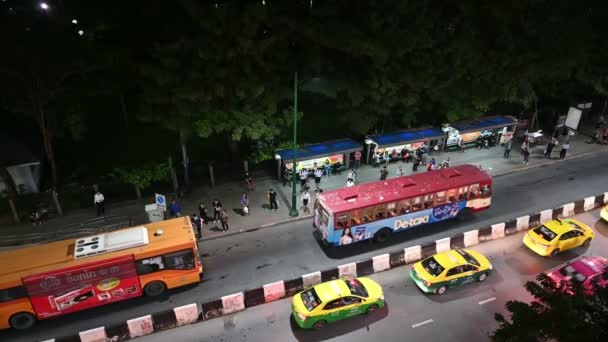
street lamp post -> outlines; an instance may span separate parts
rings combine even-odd
[[[296,181],[297,177],[296,168],[296,149],[297,127],[297,72],[295,72],[294,87],[294,118],[293,131],[293,152],[292,175],[292,205],[289,214],[292,217],[296,217],[299,215],[297,207],[296,198]]]

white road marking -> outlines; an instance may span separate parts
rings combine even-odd
[[[478,302],[479,305],[482,305],[492,301],[496,300],[496,297],[494,297]]]
[[[433,319],[431,319],[418,323],[412,325],[412,328],[416,328],[420,326],[428,324],[434,322]]]

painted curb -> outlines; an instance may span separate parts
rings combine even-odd
[[[100,327],[83,331],[73,335],[47,340],[43,342],[78,341],[82,342],[101,341],[125,341],[137,337],[231,314],[252,307],[289,297],[309,287],[319,283],[340,278],[360,277],[400,267],[423,259],[446,249],[469,247],[485,241],[495,240],[521,232],[543,223],[546,220],[571,216],[594,210],[608,203],[608,192],[599,195],[591,196],[550,209],[516,218],[433,241],[422,245],[412,246],[389,253],[378,255],[363,261],[358,261],[303,275],[294,279],[277,281],[255,288],[224,296],[216,300],[200,304],[195,303],[156,313],[128,320],[117,325]]]

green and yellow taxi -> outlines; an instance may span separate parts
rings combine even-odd
[[[446,292],[448,288],[452,288],[460,286],[476,281],[481,282],[485,280],[492,270],[492,265],[488,259],[483,255],[475,251],[466,249],[454,249],[431,256],[413,265],[410,271],[410,277],[419,288],[425,293],[442,294]]]
[[[600,217],[606,222],[608,222],[608,205],[605,205],[600,212]]]
[[[545,224],[530,229],[524,237],[523,242],[529,249],[542,256],[554,256],[564,251],[581,246],[588,246],[595,235],[591,228],[579,221],[574,219],[557,219],[546,222]]]
[[[313,328],[318,330],[330,323],[361,314],[371,312],[385,305],[383,291],[380,285],[368,278],[362,277],[351,279],[339,279],[319,284],[311,288],[305,290],[295,295],[292,299],[292,315],[296,323],[302,328],[308,329]]]

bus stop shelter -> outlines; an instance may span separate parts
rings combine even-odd
[[[351,153],[364,150],[361,143],[351,139],[337,140],[314,144],[300,146],[296,151],[296,156],[297,170],[303,168],[310,169],[314,168],[315,162],[319,168],[324,166],[328,160],[331,165],[344,165],[345,169],[349,167]],[[293,149],[284,149],[276,151],[275,159],[277,160],[277,173],[279,180],[282,175],[281,163],[285,163],[285,168],[291,172],[293,161]]]
[[[478,137],[483,136],[487,131],[488,135],[490,132],[498,135],[497,141],[501,144],[512,138],[517,124],[517,119],[511,116],[493,116],[470,121],[457,122],[448,126],[446,129],[448,132],[448,138],[446,143],[447,147],[457,146],[460,139],[466,144],[475,142]]]
[[[366,160],[368,164],[372,151],[376,151],[381,154],[386,150],[390,151],[395,150],[399,153],[404,148],[408,150],[414,150],[424,143],[425,143],[429,146],[433,146],[436,144],[443,144],[445,134],[441,129],[428,127],[418,129],[406,130],[380,135],[372,135],[367,137],[365,141],[367,148],[367,153]]]

